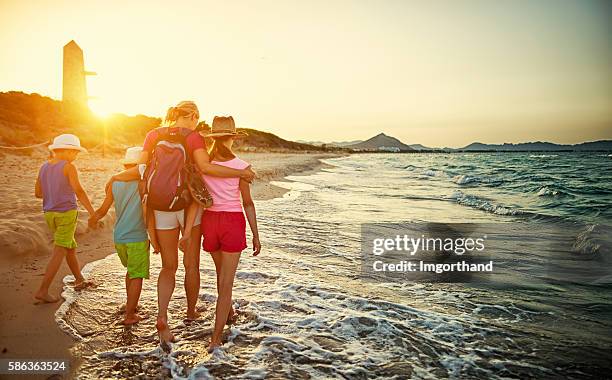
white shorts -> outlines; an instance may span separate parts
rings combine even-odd
[[[170,230],[175,229],[179,227],[184,228],[184,210],[174,211],[162,211],[154,210],[155,220],[157,230]],[[203,211],[202,207],[198,207],[194,223],[194,227],[200,225],[202,217]]]

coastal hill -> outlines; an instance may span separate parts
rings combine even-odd
[[[271,133],[247,128],[238,128],[238,130],[246,132],[249,135],[243,140],[244,144],[241,150],[257,151],[255,150],[276,151],[276,150],[281,151],[285,150],[292,151],[311,151],[315,150],[317,151],[330,150],[319,146],[286,140],[279,137]]]
[[[318,141],[314,141],[296,140],[296,142],[303,143],[311,145],[322,146],[324,145],[328,147],[336,147],[341,148],[363,142],[363,140],[340,141],[336,141],[325,143],[327,142]]]
[[[398,140],[398,139],[387,135],[383,133],[381,133],[367,140],[355,144],[344,146],[347,148],[358,151],[379,151],[402,152],[407,152],[414,151],[414,149]]]
[[[141,145],[147,132],[161,124],[161,119],[144,115],[129,116],[122,114],[114,114],[103,120],[87,110],[65,107],[62,102],[45,96],[13,91],[9,92],[0,92],[0,146],[24,147],[38,144],[45,145],[55,136],[62,133],[73,133],[79,136],[83,145],[90,149],[99,148],[104,139],[104,127],[107,131],[107,146],[110,151],[123,151],[127,146]],[[252,129],[238,129],[248,133],[248,137],[242,140],[239,150],[252,151],[284,152],[299,151],[323,151],[331,149],[318,146],[290,141],[270,133]],[[199,128],[206,130],[209,126],[202,121]]]
[[[512,152],[581,151],[612,151],[612,140],[603,140],[573,144],[560,144],[539,141],[535,142],[518,143],[490,144],[475,142],[461,148],[433,148],[417,144],[406,144],[395,138],[381,133],[365,141],[355,141],[350,144],[333,142],[329,143],[318,142],[304,142],[319,146],[323,145],[328,147],[333,146],[349,148],[355,151],[424,152],[448,153],[453,152]]]
[[[393,147],[397,148],[401,151],[441,151],[441,149],[427,147],[420,144],[405,144],[398,139],[387,135],[381,132],[380,134],[373,137],[368,140],[358,140],[334,142],[310,141],[297,140],[297,142],[309,144],[317,146],[321,146],[352,149],[358,151],[377,151],[379,146],[385,148]],[[368,147],[364,148],[363,147],[366,142]],[[389,151],[389,149],[382,149],[385,150]]]

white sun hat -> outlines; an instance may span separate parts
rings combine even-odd
[[[79,138],[75,135],[71,134],[63,134],[54,138],[53,143],[47,147],[52,151],[58,149],[69,149],[78,150],[82,152],[87,152],[87,150],[81,146]]]
[[[139,146],[135,146],[137,147],[131,147],[127,149],[125,153],[125,157],[121,160],[121,163],[125,165],[128,164],[137,164],[139,160],[141,153],[143,150],[143,148]]]

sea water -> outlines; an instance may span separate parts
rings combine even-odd
[[[184,322],[185,299],[182,268],[177,272],[177,286],[169,308],[170,325],[178,340],[169,352],[160,349],[154,327],[156,308],[156,278],[160,268],[160,256],[152,255],[151,279],[145,281],[139,310],[150,317],[132,328],[119,325],[124,297],[124,270],[114,254],[86,268],[99,287],[77,293],[65,286],[64,295],[67,300],[56,315],[60,326],[77,340],[73,353],[82,360],[77,374],[82,378],[172,377],[177,378],[270,378],[274,379],[341,378],[360,379],[393,378],[597,378],[609,376],[612,353],[612,277],[610,273],[610,226],[612,222],[612,156],[606,153],[503,153],[495,154],[364,154],[325,160],[330,166],[311,176],[292,176],[277,184],[291,189],[284,197],[256,203],[263,249],[259,257],[250,256],[248,248],[242,255],[235,282],[234,304],[239,313],[238,322],[225,331],[225,345],[210,355],[205,351],[211,334],[216,296],[214,267],[207,253],[202,253],[200,302],[201,320]],[[509,253],[541,227],[556,226],[575,242],[569,252],[551,253],[534,245],[529,254],[513,259],[500,280],[488,284],[363,281],[360,270],[360,226],[364,223],[395,222],[494,223],[518,225],[506,239]],[[548,276],[542,267],[550,255],[561,255],[567,267],[598,274],[587,281],[566,281]]]

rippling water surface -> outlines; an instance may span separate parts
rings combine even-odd
[[[168,354],[158,347],[154,326],[156,307],[155,283],[160,264],[159,256],[152,257],[152,279],[145,282],[140,310],[151,317],[131,329],[120,326],[124,271],[114,254],[86,268],[100,287],[77,295],[67,286],[64,295],[68,300],[57,313],[58,323],[78,340],[74,353],[83,360],[78,374],[84,378],[172,377],[179,378],[456,378],[461,377],[490,379],[514,377],[598,378],[609,375],[612,352],[612,305],[609,234],[612,218],[612,157],[606,154],[544,154],[512,153],[508,154],[367,154],[327,160],[331,166],[314,175],[293,177],[280,185],[293,189],[282,198],[256,203],[264,249],[258,258],[243,254],[238,271],[233,300],[240,313],[239,321],[226,332],[227,344],[212,355],[206,353],[215,308],[214,268],[208,254],[202,253],[201,321],[183,322],[185,303],[181,268],[177,277],[177,289],[170,306],[170,324],[179,340]],[[397,221],[516,223],[518,227],[508,239],[508,251],[518,247],[532,229],[544,225],[575,231],[573,251],[557,253],[567,268],[594,274],[588,281],[566,281],[543,274],[542,264],[552,253],[534,247],[533,255],[523,255],[504,268],[504,279],[488,284],[373,283],[360,280],[360,223]]]

